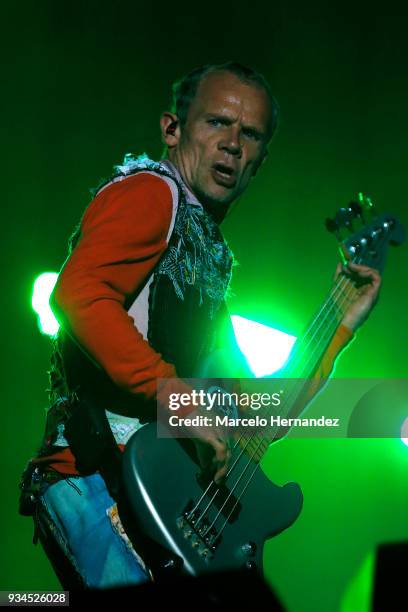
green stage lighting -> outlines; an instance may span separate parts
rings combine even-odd
[[[271,374],[280,369],[286,361],[297,337],[237,315],[232,315],[231,319],[239,348],[243,352],[254,375],[259,377]],[[38,317],[38,325],[41,332],[52,337],[58,332],[59,324],[52,312],[49,303],[49,299],[58,277],[57,273],[47,272],[38,276],[34,282],[32,298],[32,306]]]
[[[231,318],[237,342],[240,349],[245,356],[252,371],[256,377],[266,376],[272,374],[282,368],[286,361],[296,340],[296,337],[270,327],[237,315],[232,315]]]
[[[34,281],[32,297],[32,307],[38,316],[38,325],[41,332],[46,335],[54,336],[58,331],[59,325],[51,310],[49,303],[49,298],[58,278],[58,274],[54,272],[47,272],[38,276]]]

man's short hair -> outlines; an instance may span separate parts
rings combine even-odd
[[[271,120],[268,133],[268,140],[272,137],[277,127],[279,115],[279,107],[277,102],[271,91],[269,84],[262,74],[237,62],[230,61],[222,64],[207,64],[194,69],[173,84],[172,89],[173,99],[172,110],[178,117],[181,127],[185,125],[188,113],[191,103],[196,95],[198,87],[203,78],[211,73],[223,71],[227,71],[234,75],[243,82],[263,89],[266,93],[270,102],[271,112]]]

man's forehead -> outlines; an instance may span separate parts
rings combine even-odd
[[[270,108],[268,97],[265,91],[260,86],[243,81],[233,74],[225,71],[220,71],[206,75],[199,84],[192,106],[193,114],[209,113],[214,112],[239,112],[243,111],[252,118],[261,121],[267,121],[269,117]]]

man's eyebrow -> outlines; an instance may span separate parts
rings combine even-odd
[[[227,115],[217,112],[208,112],[204,114],[205,119],[213,118],[221,120],[227,122],[232,122],[233,118]],[[242,129],[252,131],[256,136],[263,137],[265,134],[265,132],[258,128],[254,126],[250,125],[242,125]]]
[[[219,112],[208,112],[204,114],[204,116],[206,119],[210,118],[214,118],[230,122],[234,121],[233,120],[233,118],[227,115],[223,114]]]

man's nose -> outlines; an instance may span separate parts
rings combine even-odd
[[[219,149],[224,150],[231,154],[235,156],[241,157],[242,153],[242,150],[239,131],[236,129],[230,129],[228,133],[224,135],[223,139],[219,142]]]

